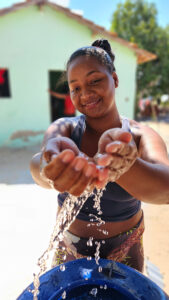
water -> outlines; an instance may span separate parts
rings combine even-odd
[[[66,292],[65,290],[62,294],[62,299],[66,299]]]
[[[76,197],[71,195],[68,195],[64,202],[62,207],[58,215],[54,229],[51,235],[49,244],[48,248],[44,252],[38,260],[37,264],[39,268],[39,272],[36,274],[34,274],[34,278],[33,282],[34,284],[34,288],[31,292],[33,293],[33,299],[36,300],[38,299],[39,289],[40,283],[39,278],[46,270],[51,268],[53,255],[59,246],[59,242],[63,241],[64,236],[64,232],[69,229],[70,226],[80,211],[85,202],[92,193],[86,190],[80,197]],[[102,188],[94,193],[94,207],[99,215],[103,214],[102,213],[100,205],[100,199],[102,196],[103,192]],[[95,242],[96,246],[96,251],[95,256],[96,264],[100,265],[99,264],[100,255],[99,257],[101,242]],[[96,222],[93,223],[98,226],[98,227],[105,223],[101,218],[94,215],[91,216],[95,218],[95,220],[93,219],[91,220]],[[90,237],[87,243],[88,247],[93,245],[93,237]],[[61,271],[65,271],[65,264],[59,267]],[[66,291],[62,296],[63,299],[66,299]],[[62,260],[66,260],[66,256],[64,255]],[[89,256],[88,259],[92,259]],[[100,270],[101,273],[101,269]]]
[[[100,285],[85,285],[78,287],[76,287],[68,292],[67,293],[66,300],[111,300],[127,300],[132,299],[125,295],[124,295],[119,291],[112,289],[114,288],[107,287],[107,285],[103,283],[100,287]],[[58,298],[58,295],[56,299],[56,297],[51,298],[51,300],[59,300],[63,299],[62,296],[62,294],[60,294]]]
[[[62,271],[65,271],[66,268],[65,265],[62,264],[60,267],[61,272]]]
[[[98,272],[102,272],[102,267],[100,265],[98,268]]]
[[[95,258],[96,264],[100,265],[99,264],[99,260],[100,258],[99,253],[100,255],[100,250],[101,242],[97,242],[96,240],[95,245],[97,245],[95,254]]]
[[[90,294],[94,296],[95,298],[97,296],[98,290],[97,288],[93,288],[90,292]]]

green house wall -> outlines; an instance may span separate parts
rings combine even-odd
[[[76,49],[82,46],[91,44],[95,39],[104,37],[97,35],[93,36],[91,30],[86,26],[67,16],[63,13],[56,11],[48,6],[44,6],[40,9],[36,6],[30,6],[0,17],[0,68],[7,68],[9,71],[11,94],[11,98],[0,98],[0,146],[21,146],[41,141],[43,136],[43,131],[45,131],[51,122],[50,117],[50,98],[48,93],[49,83],[49,71],[56,70],[64,70],[67,60],[72,52]],[[133,117],[134,109],[135,91],[136,87],[135,78],[137,64],[135,53],[118,43],[110,41],[113,50],[116,56],[115,62],[117,73],[119,77],[119,87],[116,91],[116,97],[117,105],[121,114],[131,118]]]

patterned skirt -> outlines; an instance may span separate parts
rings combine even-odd
[[[123,263],[132,267],[141,272],[143,271],[144,259],[143,246],[142,239],[143,241],[144,223],[144,218],[143,214],[140,220],[137,225],[125,232],[121,233],[116,236],[108,238],[102,239],[94,239],[84,238],[79,237],[67,231],[64,236],[64,240],[61,242],[59,247],[54,256],[52,266],[58,265],[64,262],[86,257],[96,257],[96,250],[100,258],[104,258],[115,261]]]

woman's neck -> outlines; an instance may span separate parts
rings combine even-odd
[[[105,116],[97,118],[91,118],[87,116],[86,117],[86,129],[87,129],[96,133],[101,134],[105,131],[111,128],[121,127],[121,120],[118,112],[116,108],[114,111],[109,114],[108,114]]]

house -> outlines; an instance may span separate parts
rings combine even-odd
[[[58,117],[57,110],[54,106],[61,106],[61,100],[57,99],[52,99],[48,92],[49,89],[55,89],[59,86],[61,90],[64,87],[59,85],[61,78],[61,74],[64,74],[66,62],[72,52],[76,49],[82,46],[91,44],[95,39],[102,38],[108,39],[116,56],[115,64],[119,78],[120,85],[116,92],[117,96],[117,104],[121,114],[133,118],[136,86],[136,70],[138,64],[144,63],[156,58],[154,54],[138,48],[136,44],[133,44],[118,37],[117,34],[108,32],[103,28],[84,18],[74,13],[69,9],[55,4],[46,0],[30,0],[25,2],[16,4],[10,7],[0,10],[0,120],[1,124],[0,129],[0,146],[22,146],[41,141],[43,133],[47,128],[53,119]]]

